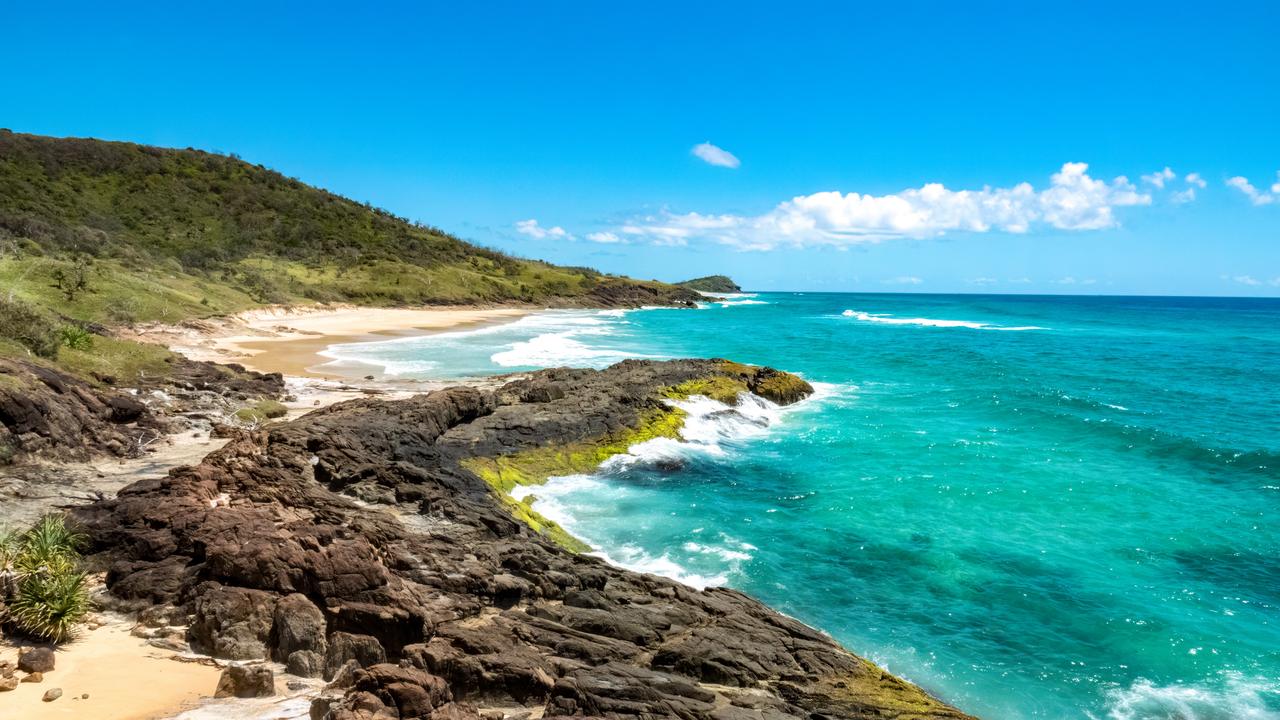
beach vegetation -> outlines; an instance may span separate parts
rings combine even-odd
[[[75,324],[67,324],[59,328],[59,334],[62,346],[76,350],[87,351],[92,349],[93,345],[93,334],[83,327]]]
[[[250,425],[261,425],[269,420],[285,417],[288,412],[287,406],[275,400],[267,399],[258,402],[253,405],[239,409],[234,413],[234,417],[241,422]]]
[[[0,620],[38,639],[59,642],[69,639],[91,609],[86,574],[80,567],[81,553],[86,541],[85,535],[68,525],[63,515],[50,513],[24,531],[0,534],[0,598],[5,606]]]
[[[34,305],[15,298],[0,296],[0,337],[14,342],[26,353],[30,353],[43,358],[51,358],[56,356],[61,343],[57,321],[51,314]]]

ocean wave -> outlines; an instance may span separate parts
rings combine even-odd
[[[909,325],[925,327],[954,328],[964,328],[980,330],[1015,331],[1048,330],[1049,328],[1038,326],[1004,326],[987,323],[970,321],[915,317],[909,318],[901,318],[881,313],[870,313],[852,310],[845,310],[841,316],[857,319],[861,321],[893,325]]]
[[[738,406],[731,406],[704,396],[666,401],[686,414],[678,438],[656,438],[632,445],[628,451],[604,460],[596,474],[581,474],[551,478],[542,486],[516,488],[511,495],[521,501],[531,498],[536,510],[597,550],[592,553],[613,564],[632,570],[660,575],[696,588],[724,585],[731,574],[739,571],[742,563],[751,560],[755,547],[720,533],[717,541],[689,540],[679,546],[683,552],[704,558],[698,565],[710,559],[723,565],[712,572],[692,570],[675,558],[671,551],[655,554],[630,544],[600,549],[604,544],[597,541],[590,527],[574,511],[573,498],[590,497],[595,507],[617,507],[631,491],[625,484],[610,480],[633,466],[677,464],[693,455],[721,457],[735,444],[763,436],[779,423],[785,414],[812,402],[814,398],[785,407],[746,392],[739,395]],[[831,397],[848,391],[847,386],[817,383],[815,397]]]
[[[1126,688],[1113,688],[1107,692],[1107,720],[1280,720],[1280,685],[1275,681],[1246,678],[1238,673],[1224,673],[1219,682],[1210,684],[1180,684],[1158,685],[1145,679],[1138,679]]]
[[[607,459],[601,466],[603,472],[616,472],[636,464],[658,464],[675,462],[695,454],[723,457],[726,453],[725,443],[738,442],[761,436],[780,420],[782,407],[765,399],[745,392],[739,395],[738,406],[731,406],[704,396],[696,395],[683,400],[668,400],[667,404],[684,412],[685,418],[679,433],[679,439],[660,437],[632,445],[627,452]]]
[[[540,335],[527,340],[515,342],[509,349],[492,354],[490,360],[501,367],[539,367],[582,366],[603,367],[628,358],[651,358],[655,356],[612,349],[594,347],[575,339],[583,331],[567,331]]]

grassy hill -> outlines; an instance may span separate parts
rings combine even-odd
[[[688,289],[518,258],[470,244],[439,229],[415,223],[230,156],[87,139],[60,139],[0,131],[0,357],[38,363],[90,379],[109,375],[122,383],[164,372],[170,354],[165,349],[112,338],[111,327],[149,321],[175,322],[235,312],[260,305],[341,302],[372,305],[471,304],[531,304],[541,306],[617,307],[690,302],[698,296]]]
[[[737,293],[743,290],[730,278],[723,275],[712,275],[679,282],[677,286],[697,291],[713,293]]]
[[[181,319],[236,311],[260,304],[335,301],[383,305],[466,303],[528,303],[550,305],[618,305],[675,302],[690,299],[683,289],[517,258],[476,246],[433,227],[417,224],[230,156],[87,139],[59,139],[0,131],[0,287],[75,320],[105,323]]]

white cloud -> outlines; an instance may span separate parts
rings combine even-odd
[[[668,211],[635,220],[617,229],[623,235],[660,244],[685,244],[692,239],[708,239],[746,250],[769,250],[783,245],[826,245],[840,247],[899,238],[930,238],[954,231],[985,233],[994,230],[1023,234],[1038,225],[1072,231],[1104,229],[1117,225],[1113,208],[1152,204],[1151,195],[1139,192],[1123,175],[1108,182],[1090,177],[1085,163],[1067,163],[1051,177],[1049,186],[1040,192],[1026,182],[1007,188],[984,187],[978,190],[950,190],[937,182],[883,196],[829,191],[791,198],[761,216],[709,215],[693,212],[679,215]]]
[[[1081,285],[1085,286],[1094,285],[1097,283],[1096,279],[1091,278],[1083,279],[1078,279],[1073,276],[1066,276],[1054,281],[1053,284],[1070,286],[1073,285]]]
[[[1011,279],[1008,282],[1018,284],[1029,284],[1033,282],[1029,277],[1023,277]]]
[[[998,282],[996,279],[987,277],[978,277],[967,281],[971,284],[985,286],[996,284]]]
[[[1173,201],[1178,204],[1184,204],[1194,201],[1196,197],[1196,187],[1189,187],[1182,191],[1174,192],[1171,197]]]
[[[593,242],[610,244],[625,243],[625,239],[612,232],[595,232],[587,234],[586,238]]]
[[[1226,181],[1227,185],[1235,188],[1244,194],[1256,206],[1266,205],[1275,202],[1280,193],[1280,171],[1277,171],[1277,182],[1270,187],[1270,192],[1263,192],[1249,182],[1245,177],[1239,176],[1232,177]]]
[[[1149,175],[1143,175],[1142,180],[1158,188],[1164,188],[1166,182],[1176,179],[1176,174],[1172,171],[1170,167],[1166,166],[1163,170]]]
[[[1187,184],[1197,186],[1202,189],[1206,187],[1207,183],[1199,173],[1193,172],[1187,174],[1184,179]]]
[[[1262,285],[1262,282],[1249,275],[1241,275],[1230,278],[1235,282],[1243,285],[1252,286],[1257,286]]]
[[[901,285],[919,285],[923,282],[921,278],[913,276],[898,276],[898,277],[887,279],[883,281],[884,284]]]
[[[735,169],[740,166],[740,160],[731,153],[709,142],[704,142],[694,146],[691,150],[692,154],[709,164],[715,166]]]
[[[516,222],[515,227],[518,232],[532,237],[536,239],[574,239],[574,236],[569,233],[559,226],[555,226],[548,228],[542,227],[536,219],[529,219]]]

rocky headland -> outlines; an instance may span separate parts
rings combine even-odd
[[[574,541],[503,490],[589,463],[638,438],[679,432],[679,413],[664,400],[702,393],[732,401],[738,392],[752,392],[785,405],[812,392],[805,382],[786,373],[716,360],[667,361],[627,361],[605,370],[545,370],[490,389],[454,387],[398,400],[357,399],[320,409],[298,419],[243,431],[200,463],[125,487],[114,497],[72,511],[88,533],[111,595],[161,633],[188,641],[194,650],[245,664],[227,672],[219,694],[250,696],[270,692],[270,659],[297,675],[330,681],[310,709],[316,720],[570,716],[718,718],[961,718],[968,717],[840,647],[826,636],[731,589],[695,590],[667,579],[621,570],[583,552]]]

